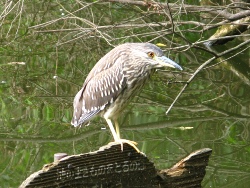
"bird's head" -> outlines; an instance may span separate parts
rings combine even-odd
[[[138,43],[138,44],[133,46],[135,46],[134,50],[132,46],[132,52],[134,55],[135,56],[139,58],[137,60],[145,63],[151,67],[149,68],[156,68],[167,67],[176,68],[180,70],[183,70],[182,67],[172,60],[164,56],[163,52],[160,48],[153,44],[149,43]]]

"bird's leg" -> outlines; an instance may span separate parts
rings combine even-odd
[[[122,142],[125,143],[126,143],[133,147],[138,153],[140,152],[138,148],[136,147],[137,143],[136,142],[124,139],[121,139],[120,135],[120,131],[118,122],[115,118],[114,122],[115,122],[116,135],[117,133],[118,138],[122,144]]]
[[[123,143],[126,143],[131,146],[139,153],[141,153],[139,149],[136,147],[137,143],[133,141],[124,139],[119,139],[119,141],[118,141],[121,145],[121,149],[123,152]]]
[[[118,141],[119,139],[119,138],[114,128],[111,120],[107,118],[105,118],[107,122],[113,137],[116,143]]]
[[[115,124],[115,127],[118,138],[120,139],[120,134],[119,125],[117,120],[114,120]]]
[[[112,134],[115,142],[117,143],[117,142],[121,144],[121,149],[123,152],[123,142],[120,141],[120,134],[118,131],[118,135],[116,132],[113,125],[111,120],[107,118],[105,118],[108,124]],[[116,129],[117,131],[117,127],[116,125]],[[119,132],[119,128],[118,126],[118,130]]]
[[[120,143],[121,145],[121,149],[123,152],[123,143],[126,143],[133,147],[138,153],[140,153],[139,149],[136,146],[137,143],[136,142],[124,139],[121,139],[120,137],[119,126],[117,121],[115,121],[115,123],[116,131],[115,130],[111,120],[107,118],[105,118],[108,124],[114,139],[115,143]],[[119,132],[116,132],[117,130]]]

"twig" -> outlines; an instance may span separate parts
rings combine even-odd
[[[166,112],[166,116],[172,108],[173,106],[182,94],[189,84],[202,69],[214,60],[224,55],[234,51],[247,44],[250,43],[250,40],[248,40],[232,48],[221,53],[217,54],[217,57],[215,56],[211,58],[197,68],[197,69],[194,73],[189,79],[174,100]]]

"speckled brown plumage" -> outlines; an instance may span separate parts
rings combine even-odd
[[[98,114],[101,114],[106,120],[116,141],[120,139],[118,124],[116,123],[116,132],[114,130],[111,120],[112,119],[117,122],[118,117],[124,108],[132,98],[135,95],[140,91],[153,70],[166,66],[182,69],[179,65],[164,56],[162,50],[153,44],[147,43],[126,43],[116,47],[99,60],[90,72],[85,81],[82,88],[76,95],[74,101],[74,112],[71,124],[75,126],[87,123],[92,118]]]

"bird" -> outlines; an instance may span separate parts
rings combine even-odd
[[[172,60],[166,57],[161,49],[157,46],[151,43],[125,43],[115,47],[100,59],[91,70],[85,80],[82,87],[75,96],[73,103],[73,110],[74,110],[71,124],[75,127],[88,124],[91,119],[99,115],[105,119],[108,125],[114,139],[114,142],[121,144],[121,150],[123,150],[123,143],[126,143],[132,146],[138,152],[140,152],[136,146],[136,142],[124,139],[121,138],[118,119],[125,107],[127,106],[134,96],[138,94],[152,73],[157,69],[165,67],[175,68],[181,70],[183,70],[181,66]],[[113,121],[115,125],[115,129],[113,125]]]

